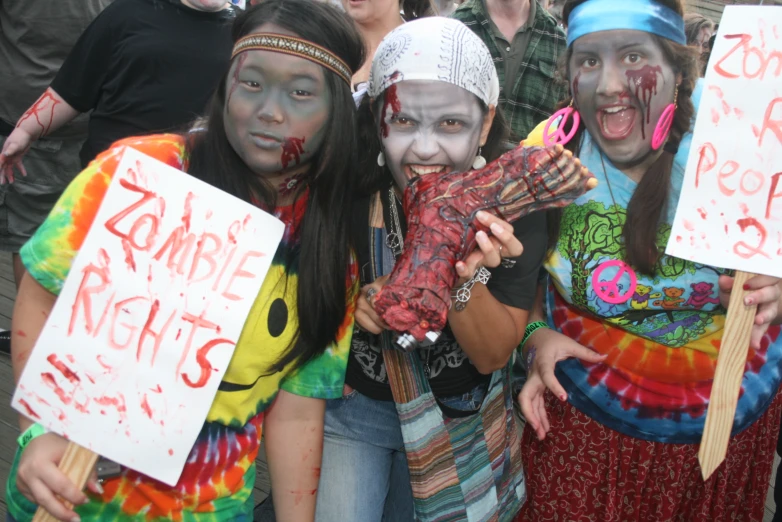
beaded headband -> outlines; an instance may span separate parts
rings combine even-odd
[[[232,59],[242,52],[250,50],[264,50],[282,53],[300,57],[328,68],[342,78],[346,83],[351,84],[351,72],[347,64],[327,49],[306,40],[290,36],[271,33],[258,33],[246,36],[237,41],[233,48]]]
[[[621,29],[636,30],[658,35],[681,45],[686,45],[686,39],[683,18],[673,10],[652,0],[588,0],[575,8],[568,17],[567,46],[570,47],[574,41],[582,36],[596,32]]]

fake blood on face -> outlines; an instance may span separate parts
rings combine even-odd
[[[392,117],[397,115],[401,110],[401,104],[398,97],[396,83],[387,88],[384,98],[383,107],[381,115],[381,134],[383,138],[387,138],[389,134],[389,128],[386,122],[386,116],[388,108],[390,107]]]
[[[289,137],[284,140],[282,144],[281,163],[284,170],[292,161],[294,165],[299,164],[301,155],[304,151],[303,146],[305,142],[305,138],[301,138]]]
[[[642,119],[641,123],[642,137],[645,138],[645,124],[650,123],[650,118],[651,102],[652,96],[657,94],[658,74],[663,75],[662,66],[653,66],[647,65],[639,69],[629,70],[625,72],[630,88],[635,87],[635,97],[641,100],[645,107],[646,111],[646,121]]]

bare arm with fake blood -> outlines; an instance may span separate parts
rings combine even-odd
[[[16,127],[5,141],[0,156],[0,184],[14,182],[14,170],[18,170],[21,174],[26,176],[26,171],[22,163],[22,159],[34,141],[49,134],[75,118],[80,112],[67,103],[58,93],[49,87],[44,93],[22,116],[17,123]]]
[[[19,491],[29,500],[43,507],[51,514],[61,520],[72,520],[77,516],[74,511],[66,507],[57,497],[64,499],[75,505],[87,502],[87,496],[57,468],[67,447],[67,441],[62,437],[53,433],[48,433],[39,436],[30,441],[23,451],[19,463],[16,482]],[[56,296],[47,290],[26,272],[21,282],[14,309],[12,324],[12,360],[15,382],[19,379],[35,344],[56,301]],[[88,482],[88,488],[95,493],[103,493],[94,475]],[[19,422],[21,430],[25,431],[33,422],[20,414]]]
[[[303,397],[281,390],[272,406],[267,410],[264,420],[264,433],[276,518],[277,522],[305,522],[314,520],[322,454],[325,407],[325,400]]]

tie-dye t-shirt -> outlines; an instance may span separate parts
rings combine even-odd
[[[643,275],[622,263],[625,253],[621,239],[628,205],[637,185],[610,163],[585,131],[579,158],[599,180],[600,185],[564,209],[558,243],[544,264],[551,279],[546,298],[549,325],[589,348],[608,356],[603,364],[586,364],[574,358],[558,363],[556,375],[568,393],[570,403],[600,423],[629,436],[654,441],[676,443],[699,443],[702,434],[726,313],[718,298],[718,278],[725,270],[664,255],[653,277]],[[779,326],[773,326],[763,338],[760,349],[749,351],[733,428],[734,434],[749,426],[769,406],[779,386],[782,361],[782,340]],[[668,207],[658,230],[657,244],[662,250],[667,244],[683,180],[692,134],[685,135],[674,161]],[[536,144],[532,133],[525,144]]]
[[[294,371],[287,369],[268,376],[270,365],[279,358],[297,330],[297,256],[289,255],[298,242],[293,232],[306,207],[306,198],[302,196],[294,206],[278,209],[274,214],[287,224],[286,231],[269,272],[247,318],[231,361],[201,432],[191,452],[178,484],[173,488],[129,470],[103,484],[105,494],[100,498],[93,496],[88,504],[75,508],[82,520],[93,521],[141,520],[146,521],[251,521],[256,458],[260,442],[264,412],[281,389],[300,396],[328,399],[342,396],[357,285],[356,262],[351,263],[350,305],[336,343],[321,355]],[[95,216],[125,146],[131,147],[186,172],[188,164],[184,139],[174,134],[122,140],[90,164],[69,186],[45,222],[21,251],[22,259],[30,275],[55,295],[59,293],[75,256]],[[20,494],[16,487],[15,478],[19,455],[18,451],[7,486],[7,503],[10,514],[18,521],[31,520],[35,507]]]

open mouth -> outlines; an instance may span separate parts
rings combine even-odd
[[[407,164],[404,168],[405,174],[408,179],[410,179],[431,174],[444,173],[448,171],[449,167],[442,165],[421,165]]]
[[[634,107],[625,105],[615,105],[617,106],[606,107],[599,110],[598,115],[601,133],[606,140],[621,140],[626,138],[632,131],[634,127],[637,114],[637,110]]]

